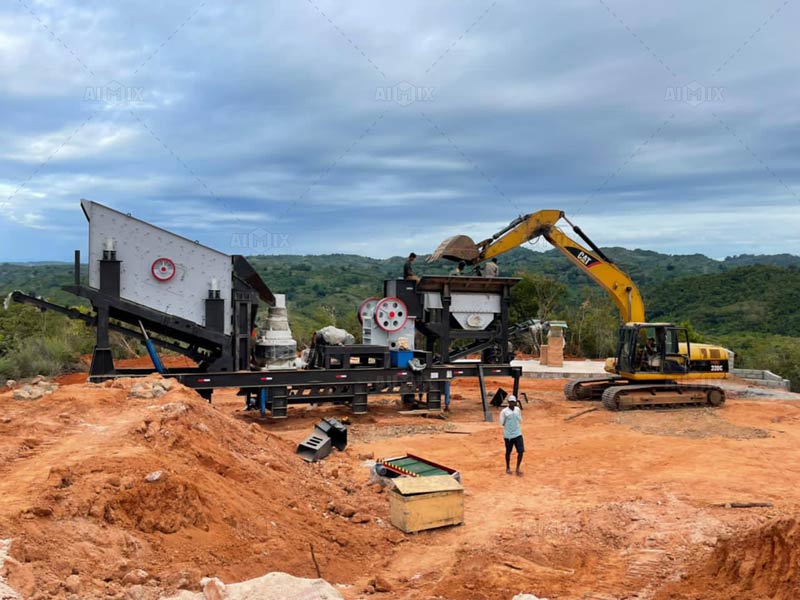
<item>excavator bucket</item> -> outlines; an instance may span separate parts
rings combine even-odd
[[[470,237],[465,235],[457,235],[447,239],[442,242],[427,260],[427,262],[433,262],[443,258],[452,261],[464,261],[469,263],[478,259],[479,255],[478,247]]]

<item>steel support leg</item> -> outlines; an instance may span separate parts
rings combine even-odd
[[[265,419],[266,415],[266,407],[268,395],[268,388],[261,388],[259,392],[259,401],[260,417]]]

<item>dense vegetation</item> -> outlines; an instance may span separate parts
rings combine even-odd
[[[800,384],[800,282],[800,257],[786,254],[770,256],[742,255],[719,261],[700,255],[672,256],[649,251],[608,248],[603,251],[637,282],[645,300],[648,319],[691,323],[695,339],[723,344],[737,352],[739,366],[768,368]],[[357,334],[356,308],[366,297],[382,295],[383,280],[401,275],[403,258],[377,259],[351,255],[338,254],[317,256],[275,255],[250,257],[251,262],[274,292],[287,293],[293,330],[301,345],[313,330],[332,323]],[[522,277],[515,289],[512,316],[516,321],[529,318],[564,319],[569,323],[567,352],[575,356],[602,357],[612,353],[618,321],[617,309],[602,290],[554,249],[539,253],[521,247],[500,257],[501,274]],[[91,336],[86,327],[49,313],[45,318],[30,308],[17,307],[0,317],[0,375],[20,376],[36,369],[46,373],[73,365],[76,353],[91,350]],[[61,263],[34,264],[0,264],[0,292],[5,294],[15,289],[38,293],[58,303],[78,305],[79,301],[59,288],[72,281],[72,265]],[[416,268],[418,273],[441,274],[452,269],[452,263],[427,264],[419,257]],[[117,340],[119,353],[133,350]]]
[[[37,375],[54,375],[83,368],[81,357],[92,353],[96,331],[81,321],[71,320],[64,316],[48,311],[42,312],[30,306],[7,302],[6,310],[0,310],[0,377],[15,379],[30,377]],[[113,332],[110,337],[112,351],[115,356],[124,358],[137,355],[141,351],[140,344]],[[78,307],[87,311],[87,307]]]
[[[17,290],[33,295],[41,295],[58,304],[77,304],[80,299],[62,290],[61,286],[74,283],[74,269],[72,264],[62,263],[0,263],[0,291],[4,296],[12,291]],[[82,265],[83,281],[86,282],[87,265]]]
[[[647,291],[647,309],[654,317],[674,319],[688,319],[696,329],[712,334],[723,335],[738,334],[743,332],[782,335],[800,337],[800,272],[800,268],[792,266],[787,268],[761,265],[741,267],[719,274],[704,276],[693,276],[664,282]]]

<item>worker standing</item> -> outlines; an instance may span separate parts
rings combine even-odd
[[[484,265],[483,277],[499,277],[499,267],[497,262],[497,258],[492,258],[489,262]]]
[[[524,442],[521,429],[522,417],[521,409],[517,405],[517,398],[513,395],[508,396],[508,406],[501,411],[500,416],[500,423],[503,427],[503,434],[505,445],[505,453],[506,473],[510,475],[512,472],[510,466],[510,459],[513,447],[517,452],[516,469],[516,476],[522,476],[521,465],[524,452]]]
[[[404,265],[403,270],[403,277],[405,280],[409,280],[417,282],[420,280],[419,276],[415,275],[413,271],[413,263],[417,256],[414,252],[411,252],[408,257]]]

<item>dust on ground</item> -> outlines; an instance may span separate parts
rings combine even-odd
[[[132,379],[101,385],[64,382],[56,392],[36,401],[15,401],[9,392],[0,394],[0,539],[13,540],[1,576],[25,598],[124,598],[135,585],[145,600],[187,589],[196,590],[202,576],[218,576],[230,583],[281,570],[301,577],[316,577],[312,546],[322,575],[348,599],[375,597],[407,599],[508,600],[521,591],[549,598],[584,600],[643,599],[719,600],[737,597],[790,599],[798,597],[796,513],[800,504],[800,422],[796,402],[732,399],[719,410],[606,412],[602,409],[564,421],[594,403],[569,403],[562,398],[563,381],[522,379],[526,452],[523,478],[505,475],[497,408],[492,423],[485,423],[476,382],[455,381],[447,420],[398,413],[398,399],[372,398],[368,415],[351,415],[350,446],[317,464],[305,464],[293,452],[321,417],[350,415],[346,406],[290,407],[288,420],[260,420],[232,390],[215,394],[213,405],[176,383],[160,397],[134,398]],[[392,456],[410,452],[459,470],[465,487],[465,524],[406,536],[390,525],[387,493],[370,482],[366,456]],[[724,503],[769,502],[769,508],[727,509]],[[494,378],[488,389],[511,382]],[[375,574],[384,578],[377,591]]]
[[[753,427],[745,427],[734,424],[724,418],[724,409],[710,408],[685,408],[680,410],[671,409],[627,411],[618,413],[615,420],[619,424],[628,426],[637,431],[648,434],[682,437],[693,439],[702,439],[712,437],[720,437],[743,440],[748,439],[766,438],[771,436],[769,430]]]

